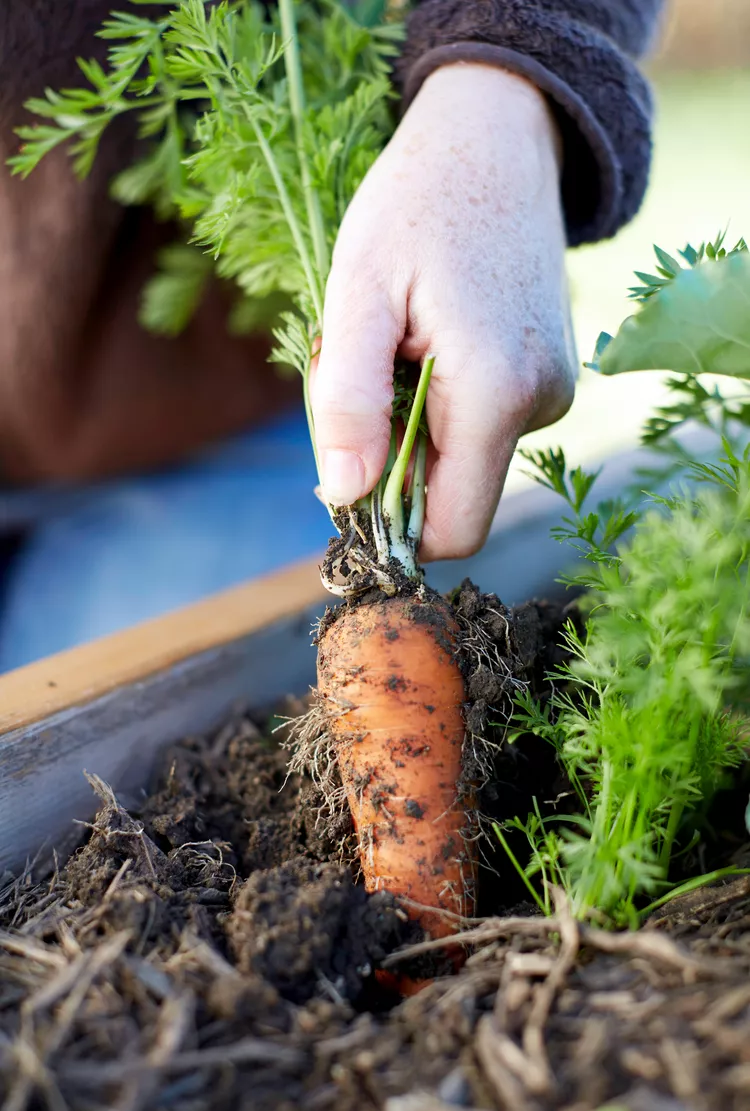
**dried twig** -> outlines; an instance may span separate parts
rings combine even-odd
[[[479,947],[501,939],[518,935],[536,937],[559,932],[559,924],[556,918],[544,918],[540,917],[520,918],[489,918],[481,925],[473,929],[460,932],[444,938],[433,939],[402,948],[391,954],[382,962],[382,967],[387,968],[430,952],[455,946]]]
[[[682,972],[691,977],[705,976],[709,978],[734,979],[738,971],[736,962],[696,957],[685,948],[664,935],[648,931],[613,933],[585,926],[581,928],[582,943],[605,953],[647,958]]]
[[[563,891],[556,888],[553,892],[560,927],[561,947],[559,955],[544,982],[535,989],[536,994],[523,1033],[523,1047],[526,1055],[535,1066],[527,1086],[530,1092],[541,1095],[549,1093],[554,1085],[544,1041],[544,1031],[554,1001],[576,961],[580,943],[579,927],[572,915]]]
[[[270,1041],[250,1037],[234,1043],[178,1053],[167,1060],[160,1067],[162,1072],[171,1075],[229,1065],[253,1064],[272,1065],[286,1070],[296,1071],[304,1068],[307,1061],[306,1054],[295,1048]],[[83,1085],[103,1085],[120,1083],[131,1075],[139,1072],[148,1072],[152,1067],[147,1056],[126,1060],[84,1063],[77,1062],[61,1063],[58,1070],[60,1076],[68,1081]]]
[[[176,1055],[190,1027],[194,1011],[194,999],[191,993],[186,992],[179,996],[174,996],[165,1000],[160,1011],[154,1045],[141,1066],[131,1070],[124,1084],[123,1091],[113,1111],[138,1111],[146,1106],[158,1089],[162,1074]]]

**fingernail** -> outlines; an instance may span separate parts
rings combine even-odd
[[[340,449],[330,449],[323,452],[321,460],[322,483],[326,497],[332,505],[351,505],[362,495],[365,479],[364,462],[358,454]]]

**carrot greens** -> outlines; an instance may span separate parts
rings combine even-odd
[[[750,659],[750,324],[750,256],[742,242],[734,253],[715,245],[683,252],[686,268],[658,250],[659,278],[639,274],[641,311],[624,323],[617,336],[600,339],[595,364],[606,375],[651,368],[677,373],[670,385],[681,401],[660,411],[645,427],[645,443],[662,447],[681,481],[665,495],[651,494],[632,505],[616,502],[589,507],[597,476],[569,468],[560,450],[526,455],[541,482],[564,498],[569,511],[555,534],[584,557],[566,582],[586,591],[582,605],[587,615],[583,635],[570,625],[565,639],[571,661],[554,674],[554,695],[544,707],[526,696],[520,697],[515,727],[545,737],[554,747],[578,801],[577,812],[543,817],[539,811],[507,824],[525,830],[533,850],[526,873],[564,886],[578,915],[599,912],[616,924],[636,924],[646,896],[661,903],[670,889],[669,867],[677,848],[696,842],[704,807],[724,781],[727,770],[747,760],[748,663]],[[673,435],[690,420],[716,432],[717,458],[694,459]],[[733,377],[738,393],[729,396],[699,378],[705,372]]]
[[[197,0],[163,3],[164,14],[156,18],[138,11],[144,0],[131,0],[129,10],[113,14],[98,33],[110,45],[106,63],[80,61],[85,88],[49,91],[26,106],[40,121],[18,129],[23,146],[10,163],[15,172],[26,176],[52,149],[66,143],[78,175],[89,173],[106,129],[129,115],[140,139],[138,158],[114,179],[111,193],[125,205],[151,205],[160,218],[180,221],[185,239],[159,254],[159,270],[144,291],[141,316],[144,325],[169,335],[181,331],[194,313],[208,280],[215,276],[232,282],[238,294],[231,322],[235,330],[270,326],[277,342],[271,359],[301,373],[313,451],[315,438],[309,391],[311,362],[322,332],[325,289],[338,228],[354,193],[396,127],[390,69],[404,29],[389,13],[388,0],[365,0],[348,8],[335,1],[282,0],[270,10],[255,0],[233,0],[215,4]],[[395,418],[403,418],[408,431],[401,450],[394,453],[374,495],[347,511],[328,510],[346,538],[350,582],[332,571],[324,576],[329,588],[345,595],[373,579],[385,588],[393,586],[392,560],[411,578],[420,578],[416,557],[424,516],[426,429],[421,417],[432,363],[424,367],[419,385],[401,373]],[[410,491],[404,485],[410,457],[416,468]],[[371,552],[358,539],[366,532],[372,533]]]

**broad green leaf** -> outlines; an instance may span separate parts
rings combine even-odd
[[[746,251],[715,261],[704,261],[696,269],[683,270],[635,315],[627,319],[613,339],[600,338],[592,368],[605,375],[614,375],[635,370],[659,370],[690,374],[707,373],[750,379],[750,256]]]

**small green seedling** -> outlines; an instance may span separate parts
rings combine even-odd
[[[750,449],[747,445],[750,405],[750,256],[743,242],[727,254],[719,243],[683,252],[685,267],[658,250],[659,276],[637,275],[643,284],[633,291],[642,308],[614,336],[600,339],[594,364],[604,375],[647,369],[671,370],[678,404],[661,409],[645,428],[644,442],[662,449],[686,481],[668,496],[649,495],[637,505],[612,502],[589,508],[596,475],[568,468],[562,451],[527,454],[539,481],[563,497],[569,510],[555,534],[585,557],[566,582],[584,590],[585,631],[581,636],[571,624],[565,640],[571,661],[554,674],[554,694],[544,707],[525,696],[519,699],[515,727],[545,737],[553,746],[578,799],[577,813],[543,818],[538,811],[511,824],[526,831],[532,854],[526,875],[565,887],[576,914],[598,913],[618,925],[636,925],[648,904],[661,905],[670,889],[669,870],[676,849],[696,842],[702,812],[731,769],[747,759],[747,700],[750,650]],[[673,435],[691,420],[715,431],[720,455],[715,463],[692,458]],[[738,393],[731,397],[699,380],[704,372],[735,378]],[[735,871],[729,868],[679,886],[680,892]],[[541,905],[548,911],[548,896],[538,892]]]

